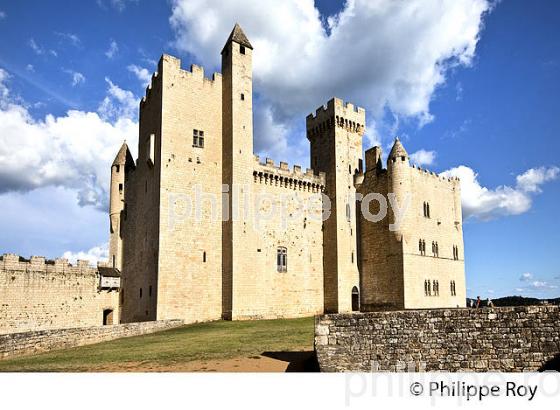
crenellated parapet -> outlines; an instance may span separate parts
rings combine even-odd
[[[412,164],[411,168],[415,170],[425,177],[435,179],[433,180],[438,180],[442,182],[448,182],[454,184],[454,185],[460,183],[460,179],[457,177],[447,177],[437,173],[421,167]]]
[[[158,64],[158,71],[154,72],[150,82],[146,88],[145,96],[141,99],[141,107],[148,101],[157,81],[160,81],[161,74],[159,73],[172,71],[176,74],[188,81],[192,82],[193,86],[200,84],[207,86],[213,86],[217,85],[221,86],[222,80],[222,74],[215,72],[210,79],[204,76],[204,68],[195,64],[191,64],[189,70],[186,70],[181,67],[181,61],[179,58],[163,53]]]
[[[43,273],[49,275],[60,275],[81,277],[88,276],[100,276],[99,268],[106,266],[106,263],[98,263],[98,266],[92,266],[88,260],[78,260],[76,264],[72,265],[66,258],[47,259],[42,256],[32,256],[28,259],[22,257],[16,254],[11,253],[7,253],[0,256],[0,272],[8,272],[12,274],[23,273]]]
[[[347,131],[362,135],[365,131],[365,109],[348,102],[346,103],[342,100],[338,98],[333,98],[324,106],[319,107],[314,114],[309,114],[306,118],[307,137],[311,139],[321,135],[326,131],[335,127],[341,128]]]
[[[253,175],[255,183],[259,183],[267,185],[283,187],[289,189],[316,193],[324,191],[326,178],[326,174],[323,172],[316,174],[313,169],[308,168],[304,173],[300,165],[294,165],[291,171],[287,162],[281,162],[277,167],[272,159],[266,158],[265,162],[261,164],[259,156],[255,156],[255,161]]]

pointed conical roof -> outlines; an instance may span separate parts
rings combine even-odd
[[[250,49],[254,49],[253,48],[247,37],[243,31],[238,23],[236,23],[226,43],[227,44],[232,41],[233,41]]]
[[[124,165],[128,163],[133,162],[133,159],[125,140],[122,145],[112,164],[113,165]]]
[[[390,152],[389,157],[389,158],[405,156],[408,157],[408,154],[398,137],[397,137]]]

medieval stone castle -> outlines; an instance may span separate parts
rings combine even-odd
[[[464,306],[466,300],[459,182],[413,167],[401,142],[397,139],[388,157],[387,170],[382,167],[380,147],[366,151],[365,168],[362,159],[362,138],[365,127],[365,110],[335,98],[306,118],[307,137],[310,142],[311,168],[304,173],[298,165],[291,169],[282,161],[277,167],[271,159],[262,162],[253,153],[252,72],[253,46],[237,24],[222,50],[222,73],[206,79],[201,67],[192,66],[190,71],[183,70],[178,59],[164,54],[140,105],[139,159],[135,162],[124,144],[112,165],[110,259],[121,272],[121,321],[134,321],[179,318],[189,322],[221,319],[249,319],[306,316],[327,312],[349,312],[355,310],[423,308]],[[365,202],[348,200],[358,194],[365,196],[370,193],[395,196],[396,203],[408,206],[397,229],[390,229],[396,218],[391,210],[380,222],[369,222],[363,210]],[[283,222],[280,210],[262,221],[255,217],[291,194],[302,203],[313,202],[321,192],[330,200],[330,217],[316,218],[317,207],[289,210],[294,216]],[[179,213],[198,192],[207,197],[198,212]],[[371,200],[371,214],[377,214],[380,201]],[[269,201],[257,200],[265,194]]]
[[[222,49],[222,73],[205,79],[201,66],[183,70],[179,59],[164,54],[140,104],[138,159],[134,160],[124,143],[111,166],[110,213],[110,258],[108,264],[95,269],[82,265],[71,267],[66,261],[24,260],[14,255],[4,255],[0,261],[1,286],[0,333],[20,329],[14,316],[33,318],[37,308],[41,311],[41,327],[69,327],[73,325],[181,319],[187,323],[220,319],[233,320],[309,316],[320,313],[419,308],[464,307],[466,302],[460,187],[458,179],[442,177],[412,165],[403,145],[397,138],[383,167],[380,147],[368,149],[363,162],[362,138],[365,130],[365,110],[335,98],[305,118],[312,170],[261,159],[253,154],[252,66],[253,46],[237,24]],[[49,274],[61,276],[59,289],[64,289],[65,300],[61,302],[56,289],[48,288]],[[60,314],[86,298],[89,302],[80,314]],[[120,284],[111,280],[120,276]]]

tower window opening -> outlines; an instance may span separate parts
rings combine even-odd
[[[143,295],[142,289],[141,287],[139,290],[139,298],[142,298],[142,293]]]
[[[123,185],[121,182],[118,187],[119,191],[119,193],[122,193],[123,189]]]
[[[245,54],[245,46],[241,45],[240,46],[240,52],[241,54]]]
[[[203,262],[205,263],[207,259],[206,256],[206,251],[203,251]]]
[[[246,99],[245,98],[244,93],[241,93],[240,97],[242,101]]]
[[[149,295],[151,298],[152,294],[152,285],[150,285],[149,288]]]
[[[287,272],[287,249],[284,247],[278,247],[277,250],[277,271],[280,272]]]
[[[119,173],[120,169],[120,165],[115,165],[115,169],[116,173]]]
[[[193,147],[204,148],[204,131],[194,129],[193,132]]]

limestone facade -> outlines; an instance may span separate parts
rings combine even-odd
[[[125,143],[112,165],[110,262],[122,272],[121,322],[180,319],[187,323],[225,318],[232,320],[306,316],[326,312],[349,312],[354,310],[465,306],[465,290],[459,181],[445,179],[410,166],[407,154],[394,165],[390,154],[388,170],[382,169],[380,148],[367,151],[364,167],[362,141],[365,126],[365,110],[334,97],[306,119],[307,138],[310,142],[311,169],[289,168],[287,163],[258,158],[253,154],[252,69],[253,46],[237,24],[222,51],[222,72],[206,79],[203,68],[193,65],[186,71],[177,58],[164,54],[140,104],[139,155],[134,162]],[[385,195],[394,191],[400,202],[408,192],[414,195],[398,231],[389,230],[394,215],[374,223],[362,217],[356,194],[378,193]],[[439,296],[429,296],[424,287],[428,280],[439,282]],[[428,218],[417,212],[428,201],[432,217]],[[418,242],[425,238],[427,256],[419,255]],[[431,241],[439,243],[439,257],[431,255]],[[453,297],[450,293],[450,280],[455,282]]]
[[[77,266],[71,266],[65,258],[49,261],[42,257],[31,257],[28,261],[14,254],[5,254],[0,257],[0,334],[4,334],[51,329],[70,328],[119,323],[119,305],[118,280],[114,282],[113,277],[105,277],[99,272],[108,268],[98,268],[89,266],[88,261],[78,261]]]

